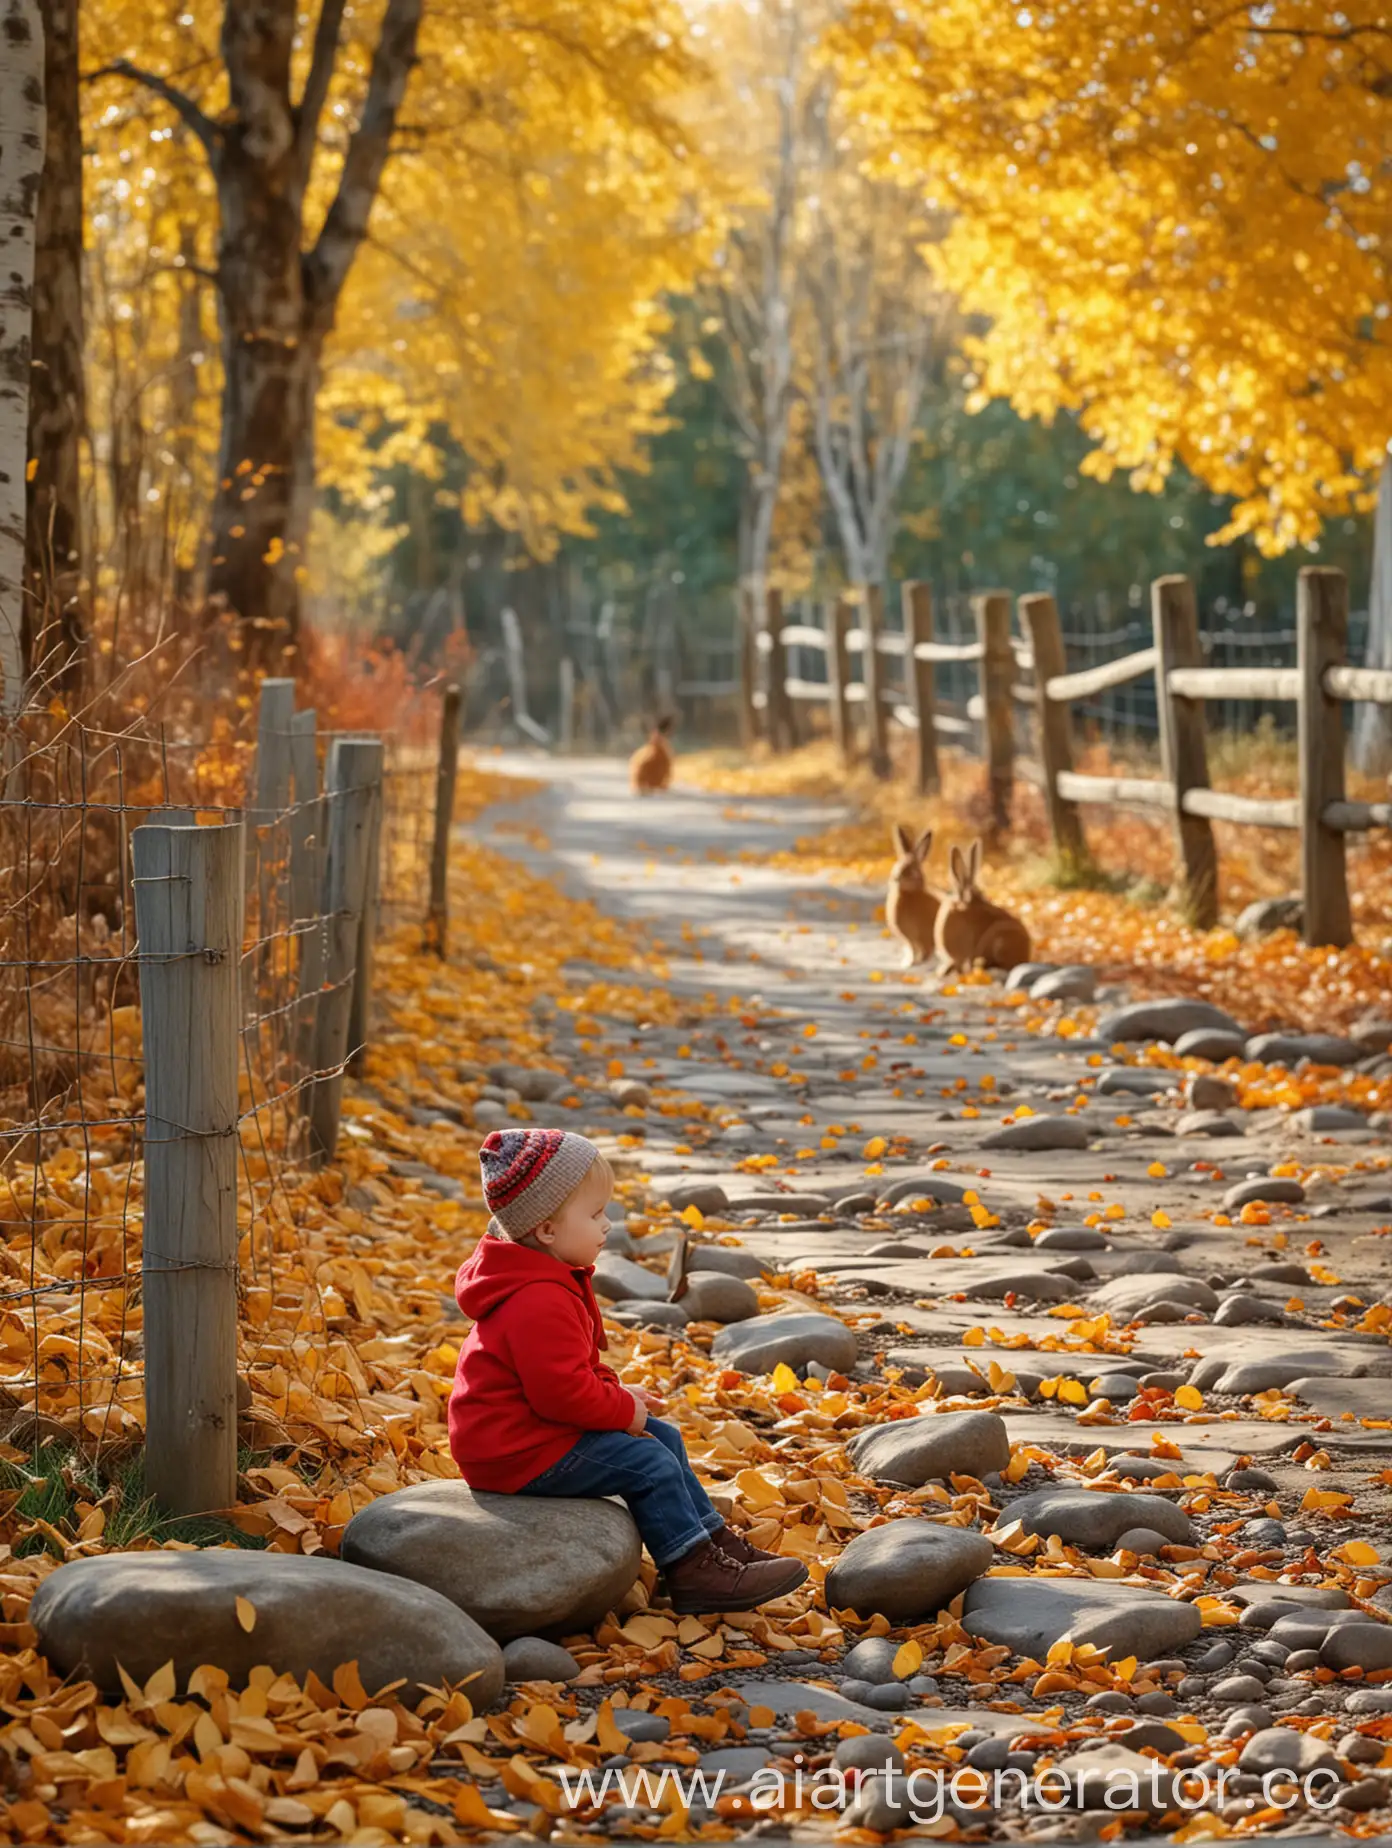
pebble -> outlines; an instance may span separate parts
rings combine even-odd
[[[690,1321],[711,1321],[726,1325],[748,1321],[760,1313],[757,1292],[744,1278],[719,1271],[689,1270],[679,1304]]]
[[[1279,1488],[1278,1482],[1269,1472],[1250,1466],[1230,1471],[1224,1479],[1224,1487],[1231,1490],[1255,1490],[1277,1492]]]
[[[503,1648],[503,1662],[507,1680],[514,1683],[533,1680],[556,1682],[568,1682],[580,1674],[581,1669],[571,1652],[558,1644],[536,1636],[521,1636],[513,1639]]]
[[[1237,1760],[1240,1771],[1263,1775],[1279,1769],[1293,1770],[1302,1773],[1324,1768],[1338,1769],[1336,1754],[1327,1741],[1286,1728],[1268,1728],[1258,1732],[1250,1739]]]
[[[871,1637],[863,1640],[848,1651],[842,1662],[842,1670],[847,1675],[874,1685],[897,1681],[893,1665],[899,1644],[887,1637]],[[780,1652],[780,1662],[784,1659]]]
[[[901,1778],[905,1771],[905,1763],[899,1748],[885,1735],[871,1732],[839,1740],[833,1755],[833,1762],[838,1770],[882,1770],[892,1768]]]
[[[1038,977],[1029,989],[1031,1000],[1068,1000],[1091,1004],[1095,999],[1097,978],[1094,970],[1087,965],[1067,965]]]
[[[1192,1642],[1200,1633],[1201,1621],[1197,1608],[1136,1587],[1103,1579],[978,1578],[964,1600],[962,1624],[971,1633],[1042,1661],[1055,1642],[1092,1643],[1117,1657],[1133,1654],[1145,1661]]]
[[[1228,1189],[1223,1198],[1224,1209],[1229,1212],[1237,1211],[1249,1204],[1257,1202],[1297,1204],[1305,1199],[1305,1189],[1300,1182],[1288,1177],[1259,1176],[1245,1180]]]
[[[1027,1533],[1056,1536],[1069,1544],[1094,1547],[1113,1547],[1128,1529],[1147,1527],[1165,1536],[1168,1542],[1188,1543],[1194,1536],[1189,1518],[1177,1504],[1155,1495],[1051,1487],[1028,1494],[1009,1504],[1002,1512],[1002,1523],[1020,1522]]]
[[[1197,1136],[1216,1138],[1239,1136],[1244,1133],[1242,1127],[1231,1118],[1221,1113],[1207,1110],[1197,1110],[1184,1113],[1175,1124],[1174,1132],[1176,1137]]]
[[[1266,1064],[1293,1067],[1306,1059],[1317,1065],[1339,1067],[1354,1064],[1363,1054],[1354,1041],[1340,1036],[1320,1034],[1288,1034],[1274,1032],[1255,1036],[1248,1040],[1243,1053],[1247,1060]]]
[[[1115,1542],[1115,1550],[1130,1552],[1142,1557],[1153,1557],[1159,1554],[1162,1548],[1170,1543],[1166,1536],[1150,1528],[1137,1527],[1126,1530]]]
[[[1037,1152],[1087,1149],[1094,1138],[1096,1130],[1079,1116],[1061,1115],[1035,1115],[1018,1120],[997,1130],[983,1139],[980,1146],[983,1150],[1000,1150],[1019,1149]]]
[[[1339,1671],[1356,1668],[1371,1672],[1392,1667],[1392,1625],[1354,1622],[1331,1627],[1320,1648],[1321,1662],[1323,1666]]]
[[[694,1244],[689,1251],[689,1272],[722,1272],[731,1276],[753,1281],[771,1273],[777,1268],[774,1263],[749,1248],[708,1244]]]
[[[1279,931],[1300,931],[1303,927],[1304,908],[1302,899],[1298,896],[1256,899],[1249,903],[1238,916],[1234,928],[1238,937],[1245,940]]]
[[[670,1734],[670,1721],[663,1715],[643,1711],[620,1708],[612,1710],[615,1725],[624,1736],[635,1743],[665,1741]]]
[[[1158,1096],[1174,1088],[1177,1079],[1174,1074],[1139,1068],[1113,1067],[1104,1071],[1098,1079],[1095,1094],[1099,1096],[1125,1094],[1140,1096]]]
[[[1266,1691],[1265,1681],[1252,1674],[1236,1674],[1217,1683],[1210,1689],[1210,1699],[1225,1705],[1242,1705],[1259,1701]]]
[[[854,1611],[862,1619],[878,1613],[896,1624],[934,1616],[990,1568],[994,1555],[991,1542],[979,1533],[918,1520],[901,1520],[857,1534],[829,1570],[824,1586],[828,1608]]]
[[[1350,1130],[1360,1130],[1368,1127],[1368,1118],[1360,1111],[1342,1106],[1326,1105],[1306,1106],[1293,1113],[1289,1120],[1290,1126],[1300,1132],[1314,1134],[1332,1134]]]
[[[1255,1702],[1237,1707],[1227,1718],[1222,1729],[1225,1737],[1233,1738],[1272,1727],[1273,1715],[1269,1707]]]
[[[1284,1325],[1287,1319],[1283,1306],[1255,1296],[1244,1294],[1235,1294],[1225,1298],[1214,1313],[1213,1320],[1215,1326]]]
[[[1185,1103],[1192,1111],[1228,1110],[1238,1103],[1237,1087],[1227,1080],[1212,1074],[1192,1074],[1185,1087]]]
[[[1229,1666],[1236,1658],[1236,1651],[1229,1642],[1219,1641],[1210,1646],[1193,1664],[1193,1668],[1200,1673],[1210,1673],[1219,1671]]]
[[[608,1251],[603,1251],[596,1262],[592,1280],[595,1293],[598,1297],[620,1302],[631,1299],[650,1301],[665,1301],[667,1294],[667,1283],[665,1277],[646,1268],[636,1261]]]
[[[1210,1028],[1197,1028],[1183,1034],[1174,1043],[1174,1052],[1180,1056],[1202,1058],[1214,1063],[1222,1063],[1231,1058],[1240,1058],[1244,1055],[1246,1037],[1241,1032]]]
[[[693,1181],[664,1187],[660,1195],[675,1212],[680,1213],[693,1206],[704,1216],[719,1215],[731,1204],[724,1188],[714,1183]]]

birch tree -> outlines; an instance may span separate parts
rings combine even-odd
[[[0,713],[11,717],[20,710],[24,695],[24,664],[22,647],[26,518],[26,474],[35,224],[44,153],[43,36],[37,0],[0,0]]]

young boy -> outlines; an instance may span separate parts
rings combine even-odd
[[[456,1275],[456,1299],[474,1324],[460,1353],[449,1410],[450,1449],[466,1481],[475,1489],[536,1496],[621,1498],[627,1503],[676,1611],[690,1613],[750,1610],[797,1588],[808,1576],[802,1563],[754,1548],[722,1520],[690,1467],[678,1427],[650,1415],[662,1403],[640,1388],[625,1386],[599,1356],[607,1345],[590,1278],[608,1233],[612,1175],[593,1143],[568,1131],[521,1128],[490,1133],[479,1151],[484,1194],[492,1216],[487,1233]]]

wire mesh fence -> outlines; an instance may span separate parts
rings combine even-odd
[[[295,713],[291,683],[264,682],[257,736],[174,737],[152,720],[118,733],[41,715],[10,726],[0,769],[0,1454],[16,1459],[57,1438],[111,1473],[145,1445],[146,1482],[176,1509],[230,1504],[235,1486],[238,1320],[254,1339],[255,1303],[272,1295],[291,1220],[290,1189],[334,1148],[343,1075],[368,1040],[373,943],[379,931],[424,921],[436,770],[429,752],[395,739],[315,732],[313,714]],[[220,1454],[225,1499],[211,1496],[203,1451]],[[185,1433],[172,1458],[158,1420]]]

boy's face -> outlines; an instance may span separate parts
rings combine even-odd
[[[607,1209],[611,1195],[611,1186],[597,1163],[579,1188],[554,1217],[537,1228],[533,1236],[537,1244],[569,1267],[587,1267],[595,1262],[606,1241],[609,1228]]]

